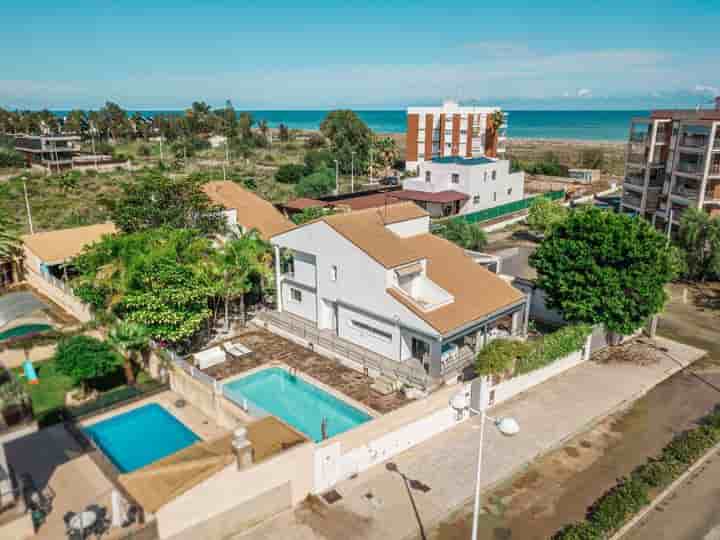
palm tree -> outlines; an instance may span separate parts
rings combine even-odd
[[[108,337],[108,342],[125,358],[124,367],[127,385],[135,385],[135,377],[133,367],[133,361],[137,353],[141,353],[147,349],[149,345],[150,335],[148,329],[144,326],[139,324],[121,321],[118,321],[110,330]]]
[[[689,208],[682,213],[679,234],[680,243],[687,255],[687,264],[690,277],[702,280],[720,275],[720,218],[711,216],[703,210],[693,208]]]

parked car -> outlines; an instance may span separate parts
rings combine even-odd
[[[380,179],[380,183],[381,185],[394,186],[399,185],[399,180],[397,176],[386,176]]]

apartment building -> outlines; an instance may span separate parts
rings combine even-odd
[[[16,137],[15,145],[15,149],[20,152],[25,156],[28,167],[34,166],[41,167],[51,170],[60,170],[64,168],[71,168],[73,165],[73,157],[77,154],[79,143],[81,139],[79,136],[51,135],[36,136],[26,135]]]
[[[655,224],[657,228],[668,231],[678,225],[683,212],[690,207],[703,209],[712,214],[720,213],[720,98],[713,109],[691,111],[687,110],[655,110],[646,118],[633,118],[627,147],[625,176],[621,206],[622,211],[641,215]]]
[[[436,158],[418,164],[419,176],[407,178],[403,182],[403,191],[391,194],[397,197],[412,200],[430,213],[431,217],[435,218],[472,213],[523,199],[524,195],[524,172],[511,172],[510,161],[485,157],[469,158],[457,156]]]
[[[440,107],[410,107],[407,111],[407,127],[406,170],[416,169],[418,164],[435,158],[457,156],[469,158],[485,156],[490,157],[503,156],[505,152],[506,130],[505,116],[499,107],[461,107],[457,102],[447,101]]]
[[[429,232],[430,219],[428,214],[412,202],[402,202],[382,208],[373,208],[324,217],[270,238],[276,250],[276,281],[278,285],[278,314],[293,317],[322,333],[323,339],[343,343],[343,349],[358,347],[381,357],[396,366],[415,370],[432,378],[450,377],[472,362],[476,351],[494,336],[524,334],[526,300],[522,293],[475,262],[459,247]],[[292,257],[285,267],[280,267],[287,258],[280,255],[280,248]]]

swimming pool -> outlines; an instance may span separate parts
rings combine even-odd
[[[317,442],[322,440],[322,432],[321,425],[324,418],[327,423],[327,436],[331,437],[371,420],[371,416],[298,377],[292,375],[282,368],[269,368],[224,385],[225,395],[241,406],[244,399],[268,413],[280,418]]]
[[[199,437],[158,404],[149,404],[92,425],[82,429],[108,457],[122,473],[131,472],[189,446],[200,440]]]

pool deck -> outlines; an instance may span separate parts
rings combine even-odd
[[[172,391],[166,391],[150,397],[93,417],[80,423],[80,427],[86,427],[119,415],[152,403],[160,405],[203,440],[211,440],[230,433],[230,431],[219,426],[212,420],[188,402],[180,409],[174,404],[178,399],[183,399],[181,395]]]
[[[236,378],[258,368],[281,364],[297,369],[299,374],[307,375],[310,380],[319,382],[321,387],[332,389],[334,394],[362,404],[369,409],[383,414],[398,409],[410,401],[400,393],[393,393],[385,396],[371,388],[373,379],[336,361],[329,359],[273,333],[251,324],[226,340],[226,342],[238,342],[252,350],[252,354],[242,357],[228,360],[222,363],[203,370],[208,375],[220,381]]]

